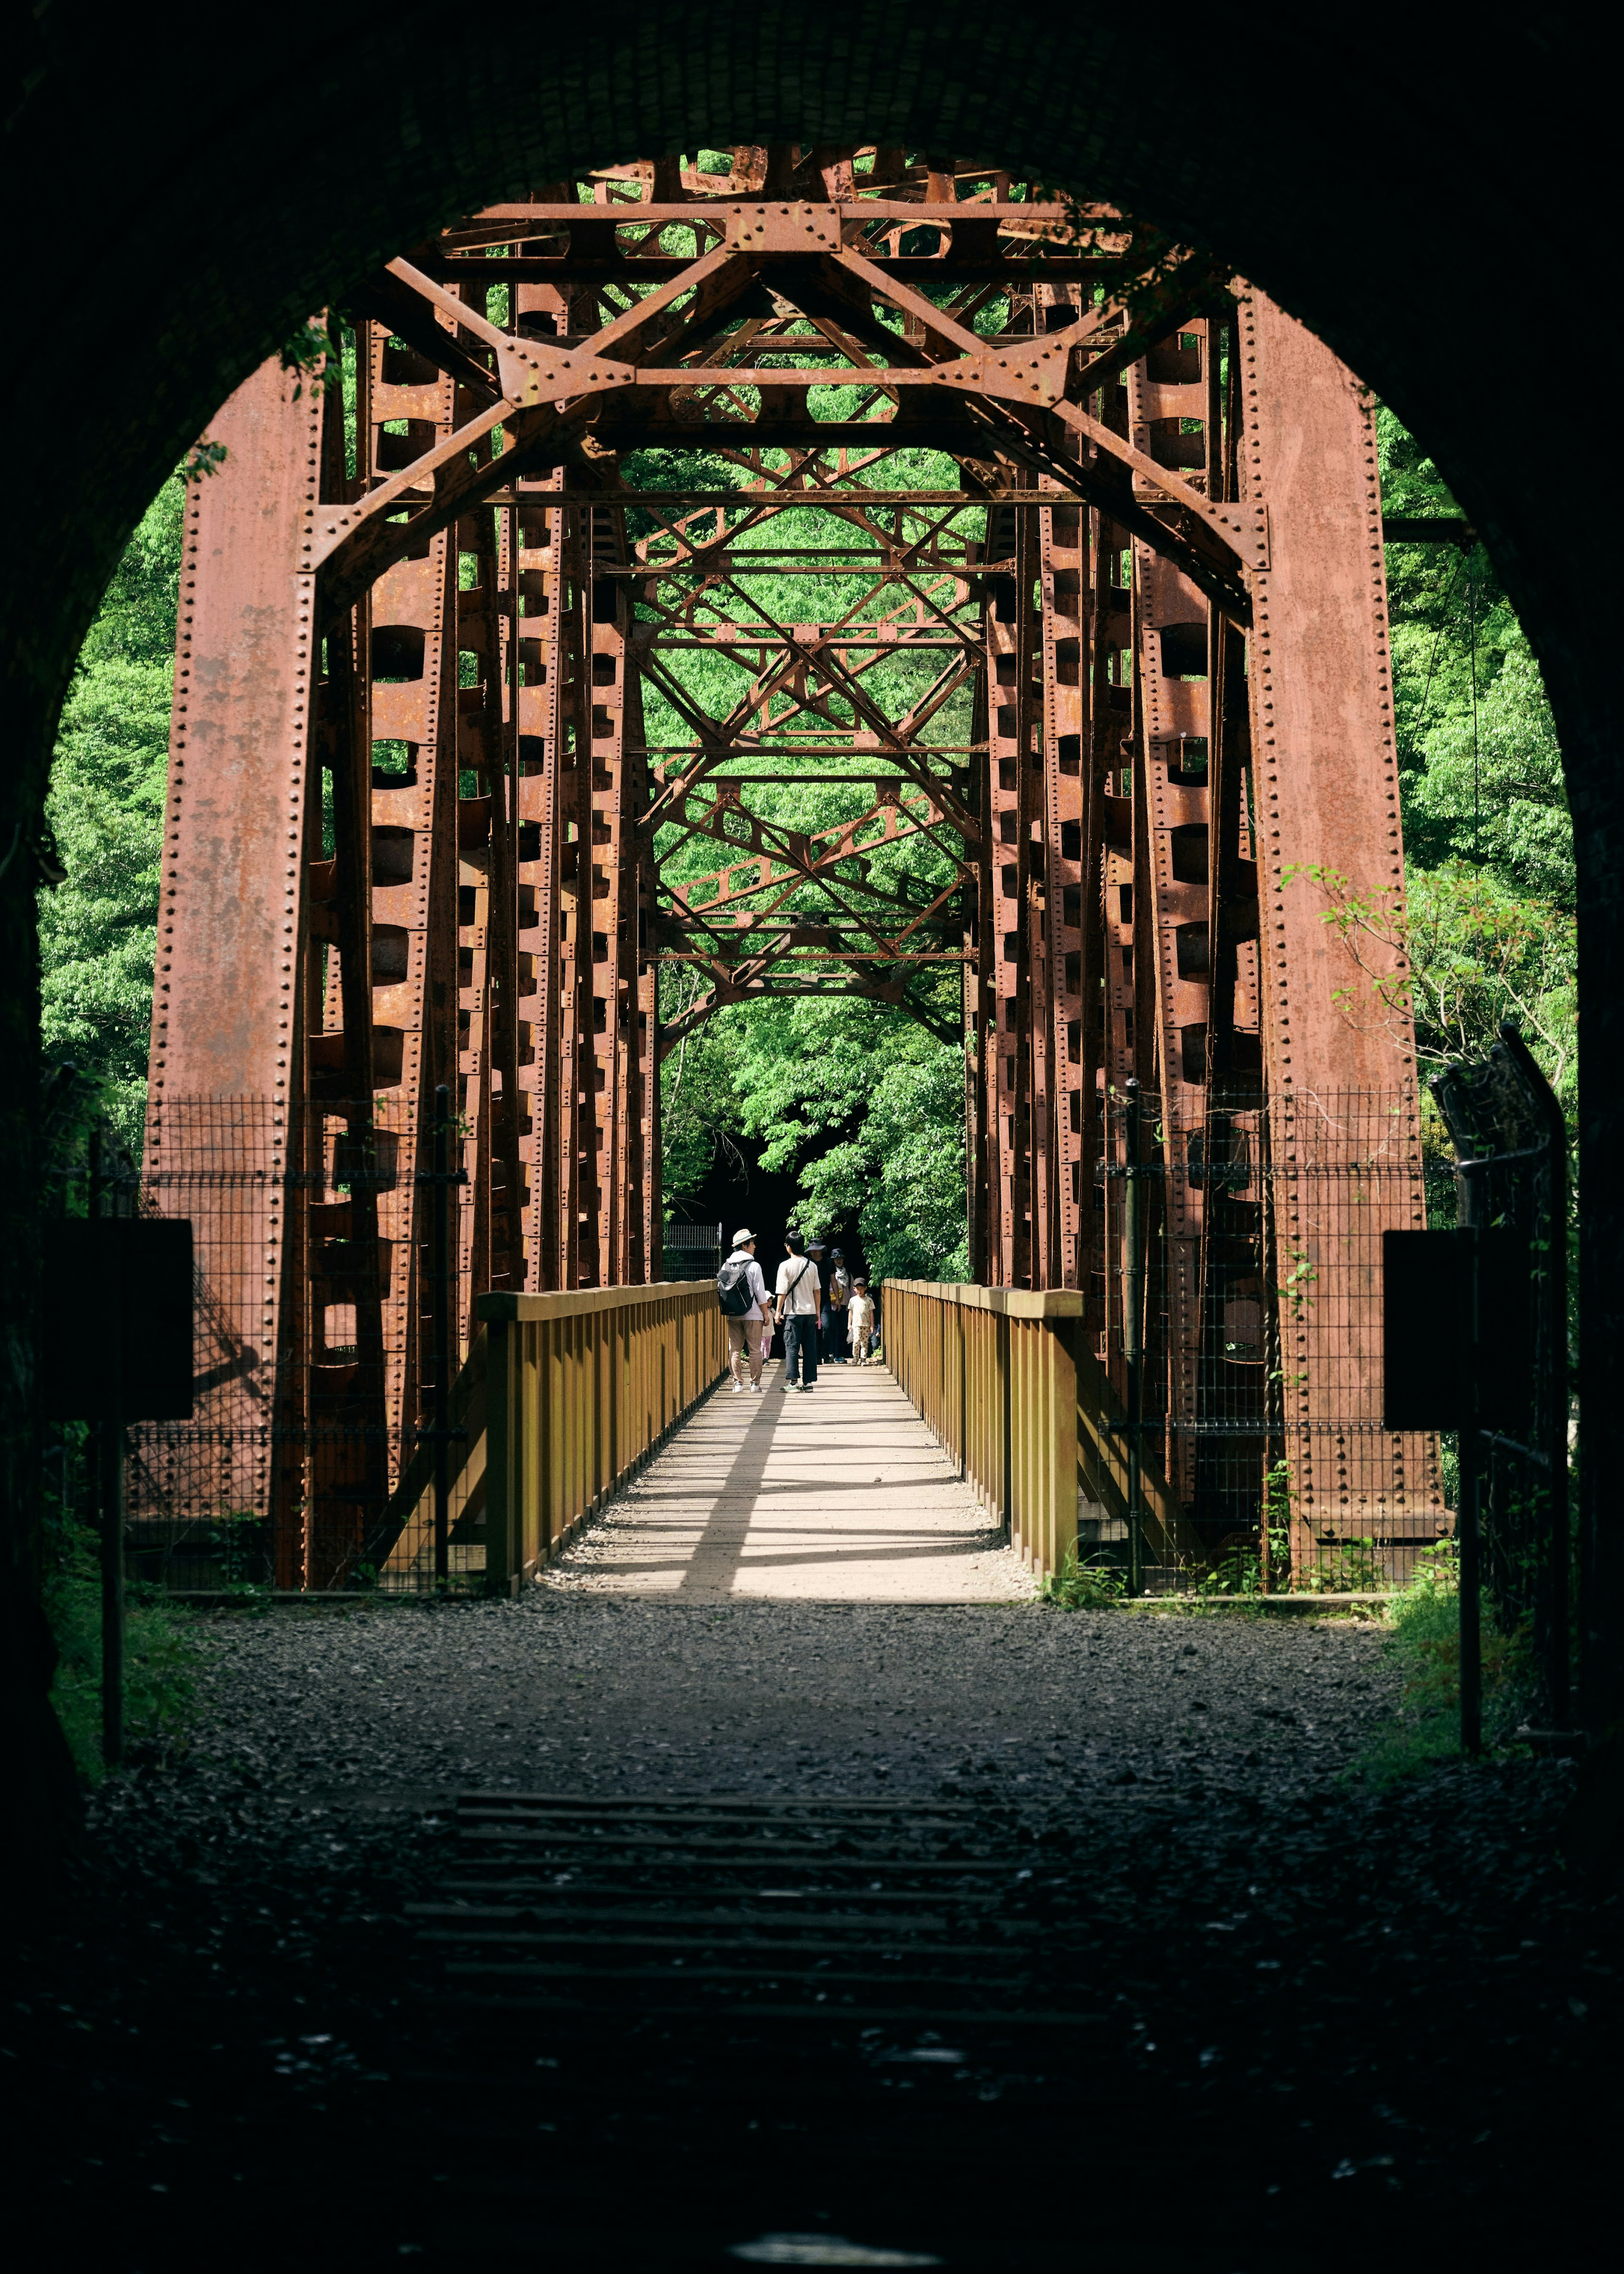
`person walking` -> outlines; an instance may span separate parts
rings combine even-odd
[[[718,1296],[726,1321],[733,1394],[742,1394],[747,1388],[760,1395],[769,1322],[770,1303],[762,1270],[755,1257],[756,1234],[743,1227],[734,1234],[733,1252],[718,1277]]]
[[[778,1267],[775,1291],[777,1315],[784,1329],[786,1389],[810,1391],[816,1382],[821,1284],[816,1263],[806,1252],[806,1242],[799,1232],[787,1235],[786,1261]]]
[[[827,1291],[828,1323],[826,1338],[822,1354],[826,1362],[846,1364],[850,1346],[846,1313],[852,1292],[852,1282],[846,1268],[842,1249],[837,1246],[831,1250],[830,1275]]]
[[[852,1362],[861,1367],[867,1366],[869,1360],[869,1341],[876,1316],[875,1304],[868,1292],[867,1279],[859,1276],[853,1282],[846,1313]]]
[[[818,1281],[818,1304],[816,1330],[816,1354],[820,1364],[829,1363],[829,1313],[827,1284],[824,1278],[824,1243],[819,1236],[808,1237],[806,1247]]]

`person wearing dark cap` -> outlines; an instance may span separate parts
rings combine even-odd
[[[785,1331],[785,1387],[791,1391],[811,1391],[816,1382],[821,1284],[816,1262],[806,1252],[806,1241],[799,1232],[787,1235],[786,1261],[778,1267],[775,1293],[777,1315]]]
[[[853,1286],[841,1248],[838,1246],[831,1251],[831,1266],[826,1293],[826,1314],[822,1355],[824,1363],[847,1363],[848,1338],[847,1308]]]
[[[829,1316],[826,1283],[824,1279],[825,1244],[820,1236],[813,1235],[807,1239],[807,1251],[818,1278],[817,1355],[820,1364],[827,1363],[829,1348]]]

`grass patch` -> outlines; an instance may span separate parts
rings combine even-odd
[[[1451,1540],[1423,1554],[1410,1585],[1387,1607],[1385,1649],[1402,1671],[1402,1690],[1399,1715],[1347,1773],[1350,1777],[1380,1787],[1460,1756],[1460,1604],[1456,1549]],[[1484,1743],[1486,1755],[1507,1746],[1530,1704],[1528,1640],[1522,1632],[1502,1633],[1492,1623],[1492,1604],[1483,1600],[1482,1640]]]
[[[101,1744],[101,1601],[97,1540],[89,1529],[71,1523],[53,1526],[51,1565],[43,1589],[44,1602],[60,1655],[50,1698],[82,1779],[94,1785],[107,1773]],[[126,1608],[124,1714],[127,1746],[152,1743],[177,1733],[187,1719],[193,1689],[192,1672],[197,1654],[188,1637],[189,1615],[168,1603],[156,1593],[132,1588]]]
[[[1119,1570],[1101,1562],[1079,1560],[1075,1548],[1068,1549],[1060,1570],[1045,1576],[1040,1585],[1038,1600],[1051,1607],[1068,1610],[1115,1608],[1123,1600],[1126,1581]]]

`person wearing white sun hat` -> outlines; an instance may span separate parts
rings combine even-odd
[[[763,1273],[755,1258],[756,1234],[747,1227],[734,1234],[733,1252],[718,1276],[718,1293],[727,1327],[733,1393],[742,1394],[747,1387],[760,1395],[766,1338],[769,1332],[769,1300]]]

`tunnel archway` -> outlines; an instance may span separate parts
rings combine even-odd
[[[1530,29],[1474,57],[1423,34],[1373,102],[1373,59],[1271,40],[1267,24],[1216,51],[1187,22],[1016,6],[994,19],[950,0],[930,14],[875,0],[816,24],[767,5],[674,6],[648,23],[537,20],[506,38],[413,7],[383,21],[352,6],[328,10],[316,38],[243,66],[221,53],[204,11],[180,5],[110,30],[74,5],[45,15],[7,123],[29,223],[14,285],[19,307],[62,307],[64,245],[98,264],[83,323],[33,322],[16,365],[19,404],[73,403],[56,446],[26,454],[15,471],[4,619],[14,761],[3,817],[8,1064],[5,1185],[11,1209],[6,1490],[20,1558],[28,1509],[31,1120],[37,1007],[33,897],[49,853],[34,861],[52,726],[82,633],[122,541],[163,475],[229,389],[304,317],[369,264],[458,210],[603,153],[678,147],[696,137],[951,139],[1153,210],[1174,230],[1217,248],[1321,335],[1428,443],[1485,540],[1542,660],[1562,737],[1577,838],[1588,1080],[1583,1112],[1587,1493],[1609,1474],[1624,1401],[1616,1397],[1619,1120],[1608,1088],[1620,928],[1606,524],[1551,473],[1587,449],[1588,399],[1580,387],[1549,390],[1529,443],[1530,343],[1512,321],[1520,285],[1537,275],[1547,307],[1588,306],[1587,244],[1557,217],[1583,208],[1583,58],[1571,33]],[[1470,174],[1435,123],[1437,87],[1452,88],[1482,156]],[[1603,1531],[1588,1615],[1617,1592]],[[174,142],[153,129],[181,105]]]

